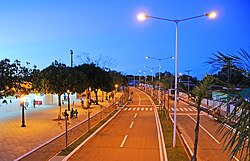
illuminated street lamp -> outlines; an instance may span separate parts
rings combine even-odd
[[[118,92],[118,89],[119,85],[117,84],[115,84],[116,92]]]
[[[146,56],[146,59],[153,59],[158,60],[159,75],[159,83],[160,83],[160,80],[161,76],[160,78],[161,73],[160,75],[161,61],[163,60],[170,59],[174,59],[174,57],[173,56],[165,58],[156,58],[148,56]],[[161,99],[160,101],[161,96],[160,89],[160,84],[159,84],[158,85],[158,96],[159,106],[161,103]]]
[[[70,111],[70,90],[67,90],[68,98],[68,111]]]
[[[175,23],[176,29],[176,45],[175,62],[175,93],[174,110],[174,124],[173,141],[173,147],[177,146],[176,145],[176,116],[177,98],[177,86],[178,68],[178,24],[181,22],[198,18],[206,16],[212,19],[217,17],[217,13],[215,12],[211,12],[209,13],[197,16],[181,19],[170,19],[158,17],[152,16],[150,16],[144,13],[141,13],[137,15],[137,19],[140,21],[143,21],[147,19],[147,18],[151,18],[161,20],[167,21]]]

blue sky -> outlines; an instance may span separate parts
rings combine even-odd
[[[205,74],[210,72],[210,66],[204,64],[212,54],[218,51],[225,53],[235,53],[242,48],[250,53],[250,2],[247,0],[209,0],[211,1],[203,0],[160,0],[156,1],[150,0],[128,0],[124,1],[114,0],[103,1],[99,0],[44,0],[40,1],[28,0],[0,0],[0,59],[8,58],[12,60],[19,59],[25,66],[25,62],[29,62],[33,65],[37,65],[41,69],[48,67],[54,60],[58,60],[70,66],[70,57],[69,50],[74,49],[74,64],[77,65],[82,61],[76,56],[86,52],[93,60],[98,59],[101,54],[103,58],[111,58],[114,63],[110,67],[115,70],[120,71],[126,74],[135,74],[140,70],[149,70],[143,68],[146,66],[156,67],[159,63],[154,60],[149,60],[145,59],[146,55],[158,58],[163,58],[175,55],[175,25],[169,22],[149,19],[143,22],[137,22],[136,15],[141,11],[146,12],[150,15],[172,19],[180,19],[203,14],[213,11],[218,12],[218,17],[213,20],[204,17],[190,21],[187,21],[179,24],[179,72],[185,73],[185,70],[192,70],[191,75],[201,79]],[[166,70],[174,73],[174,60],[163,60],[161,70]]]

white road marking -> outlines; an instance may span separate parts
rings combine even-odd
[[[174,108],[171,108],[172,111],[174,111]]]
[[[239,159],[234,156],[232,157],[237,161],[241,161]]]
[[[141,108],[141,111],[144,111],[144,108]]]
[[[137,116],[137,112],[134,116],[135,119]]]
[[[188,108],[189,111],[194,111],[190,108]]]
[[[214,141],[215,139],[215,143],[216,141],[219,145],[221,143],[213,136],[211,136],[213,135],[209,133],[203,126],[199,125]],[[194,119],[189,115],[188,115],[190,119],[192,119],[196,124],[196,120]]]
[[[150,108],[150,111],[152,111],[152,108]]]
[[[139,109],[141,108],[137,108],[137,111],[141,110]]]
[[[132,121],[130,127],[130,129],[133,127],[134,121]]]
[[[124,112],[125,111],[129,108],[124,108]]]
[[[120,146],[122,148],[123,147],[128,136],[129,135],[126,135],[123,140]]]
[[[146,111],[148,111],[148,108],[145,108]]]
[[[188,109],[186,108],[183,109],[186,111],[188,111]]]
[[[180,109],[179,107],[180,111],[184,111],[181,107]]]
[[[137,108],[133,108],[133,111],[137,110],[135,109]]]
[[[133,108],[129,108],[128,111],[129,111]]]
[[[176,111],[179,111],[179,108],[176,108]],[[173,109],[173,111],[174,111],[174,110]]]

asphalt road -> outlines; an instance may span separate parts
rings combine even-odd
[[[93,138],[86,144],[77,151],[69,160],[90,161],[129,161],[157,161],[164,160],[161,158],[164,158],[162,153],[161,145],[158,132],[156,119],[155,115],[155,106],[151,102],[149,98],[142,92],[138,90],[133,88],[133,94],[132,98],[133,102],[129,103],[126,107],[122,109],[120,113],[105,127]]]
[[[227,161],[228,159],[228,153],[224,152],[223,151],[223,142],[220,141],[222,134],[220,134],[216,133],[216,129],[217,131],[219,125],[216,122],[213,118],[208,116],[208,114],[201,112],[199,133],[198,148],[197,157],[198,161]],[[196,124],[197,112],[194,107],[188,105],[183,102],[180,101],[178,104],[177,111],[177,125],[186,141],[188,145],[188,146],[191,150],[193,153],[194,141],[194,137],[195,133],[194,131]],[[170,108],[170,113],[172,117],[173,115],[173,108]],[[170,103],[171,107],[173,107],[173,103]],[[237,160],[237,158],[234,159]]]

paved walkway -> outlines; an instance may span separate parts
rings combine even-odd
[[[57,136],[65,131],[65,120],[57,120],[57,115],[58,109],[57,105],[46,105],[36,106],[36,108],[30,107],[25,110],[25,121],[26,127],[21,127],[21,108],[19,105],[19,99],[15,99],[11,101],[13,102],[6,105],[2,104],[0,108],[0,145],[0,161],[10,161],[15,159]],[[70,123],[69,128],[79,123],[87,118],[87,111],[81,108],[79,103],[75,103],[75,105],[71,107],[78,110],[78,118],[70,119]],[[91,106],[92,111],[91,115],[97,114],[100,110],[100,106],[96,105]],[[109,106],[110,102],[106,101],[99,103],[105,107]],[[62,112],[63,111],[68,108],[66,103],[62,108]]]

